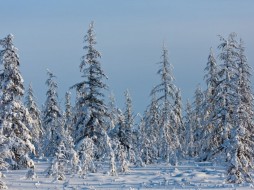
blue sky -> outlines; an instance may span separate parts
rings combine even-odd
[[[17,0],[1,1],[0,21],[1,25],[0,32],[0,39],[11,33],[15,35],[15,44],[19,50],[21,65],[21,71],[24,78],[26,87],[31,81],[39,104],[44,103],[46,88],[45,84],[46,76],[46,68],[50,69],[57,77],[60,101],[64,103],[64,94],[70,86],[82,80],[79,70],[80,58],[85,53],[82,49],[83,45],[83,38],[91,21],[95,21],[95,29],[98,43],[97,48],[102,54],[102,66],[109,78],[107,83],[116,96],[119,107],[123,109],[124,97],[124,91],[128,88],[131,94],[136,112],[143,112],[150,100],[149,94],[151,90],[159,81],[159,77],[156,73],[158,69],[156,63],[160,61],[163,40],[169,50],[169,58],[174,67],[175,84],[182,90],[183,103],[185,104],[187,98],[192,99],[195,89],[199,83],[203,84],[204,70],[210,47],[214,47],[216,54],[219,41],[218,34],[226,37],[231,32],[236,32],[246,43],[246,52],[250,65],[254,68],[254,0],[240,0],[194,0],[190,1],[176,0],[109,0],[105,1],[101,0],[45,0],[41,1],[27,0],[23,1]]]

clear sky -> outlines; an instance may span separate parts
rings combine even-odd
[[[79,70],[80,59],[83,54],[83,38],[91,21],[95,21],[95,29],[98,43],[97,48],[102,54],[101,64],[109,79],[107,83],[116,96],[118,106],[123,109],[124,97],[124,91],[128,88],[131,94],[136,112],[143,112],[150,100],[149,94],[151,90],[159,81],[159,77],[156,73],[158,69],[157,63],[160,59],[163,41],[168,49],[170,60],[174,67],[175,84],[182,90],[183,103],[185,104],[187,98],[192,99],[195,89],[199,83],[203,84],[204,68],[206,64],[210,47],[214,47],[216,54],[219,41],[218,34],[226,37],[231,32],[235,32],[245,41],[247,57],[250,65],[254,68],[254,0],[248,0],[191,0],[104,0],[45,0],[41,1],[27,0],[8,0],[1,1],[0,22],[0,39],[11,33],[15,36],[15,44],[19,50],[22,76],[24,77],[26,88],[31,81],[40,106],[45,100],[46,88],[45,84],[47,67],[56,75],[59,88],[60,101],[64,103],[64,95],[70,86],[82,80]]]

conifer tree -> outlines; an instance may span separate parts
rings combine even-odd
[[[34,145],[38,155],[42,153],[42,145],[41,147],[42,142],[42,138],[43,132],[41,118],[40,114],[41,114],[39,109],[35,101],[34,93],[33,92],[32,85],[30,84],[28,89],[26,99],[25,104],[28,110],[31,117],[31,129],[30,129],[32,137],[33,137],[32,142]]]
[[[202,140],[203,124],[203,116],[204,110],[203,106],[204,102],[204,94],[199,84],[195,92],[194,103],[194,107],[193,114],[194,112],[193,119],[193,130],[194,150],[194,155],[197,157],[202,144]]]
[[[132,100],[130,96],[130,94],[128,90],[126,90],[125,93],[125,104],[124,121],[124,128],[120,128],[122,129],[121,132],[120,140],[121,144],[123,144],[127,149],[129,152],[129,149],[133,148],[132,141],[133,139],[132,132],[134,125],[134,115],[132,109]]]
[[[211,151],[211,144],[213,144],[215,139],[214,138],[211,134],[211,133],[216,132],[217,129],[215,119],[216,119],[215,100],[216,94],[216,89],[219,83],[218,67],[217,64],[212,48],[211,47],[210,52],[210,53],[208,57],[208,61],[204,71],[206,71],[204,79],[205,79],[207,85],[207,89],[205,92],[205,94],[203,106],[203,128],[201,137],[202,139],[202,146],[200,149],[200,156],[201,160],[205,160],[209,151]]]
[[[31,142],[32,139],[30,131],[30,123],[31,119],[30,115],[21,100],[23,98],[24,92],[23,79],[19,70],[20,63],[16,48],[13,43],[13,35],[9,34],[8,36],[1,40],[0,39],[0,44],[3,48],[0,52],[0,56],[1,64],[3,67],[2,71],[0,74],[0,87],[1,91],[0,104],[0,132],[6,139],[7,146],[11,152],[10,151],[11,158],[9,161],[10,167],[14,169],[26,168],[34,165],[28,154],[31,152],[35,153],[34,145]]]
[[[72,123],[72,111],[71,98],[71,94],[68,90],[68,92],[66,92],[65,97],[65,109],[64,116],[65,130],[71,135],[73,134]]]
[[[238,67],[237,78],[237,82],[238,86],[234,95],[235,99],[233,106],[232,115],[232,127],[230,130],[229,142],[231,146],[228,147],[228,151],[227,158],[229,163],[228,170],[228,176],[227,181],[233,183],[241,183],[246,182],[250,183],[253,182],[250,172],[253,167],[253,157],[254,153],[253,148],[254,143],[253,138],[254,127],[253,122],[254,117],[253,114],[253,95],[250,88],[251,84],[250,81],[251,73],[251,69],[247,62],[247,59],[244,53],[244,48],[242,39],[237,47],[238,51],[236,61]]]
[[[151,103],[145,113],[145,119],[144,117],[145,123],[145,134],[144,139],[146,142],[146,146],[145,157],[150,159],[149,162],[153,163],[154,162],[157,160],[157,156],[159,155],[160,143],[159,144],[160,140],[159,138],[160,132],[159,128],[160,126],[160,112],[158,103],[156,100],[156,96],[155,94],[151,94],[152,98]],[[145,163],[148,164],[148,161],[146,158],[145,161],[146,159]]]
[[[103,90],[107,90],[107,85],[103,82],[107,78],[102,69],[100,61],[101,55],[99,51],[95,49],[96,42],[94,30],[94,26],[93,21],[89,26],[87,33],[85,36],[84,41],[87,44],[82,48],[87,52],[82,58],[80,66],[80,70],[84,79],[83,81],[79,83],[74,85],[73,88],[76,88],[79,93],[79,97],[77,101],[79,106],[78,115],[76,117],[75,130],[76,130],[75,137],[75,142],[77,143],[86,137],[92,138],[98,149],[97,156],[98,157],[105,152],[106,143],[102,141],[104,132],[109,126],[106,126],[109,115],[107,112],[107,107],[103,101],[104,95]]]
[[[185,126],[185,135],[184,146],[185,147],[184,151],[186,156],[189,157],[193,157],[194,155],[194,140],[193,135],[194,137],[193,127],[194,129],[193,122],[193,114],[190,102],[188,100],[186,105]]]
[[[160,152],[159,150],[160,155],[164,160],[168,160],[171,162],[169,159],[169,154],[175,154],[175,150],[177,149],[179,144],[174,142],[178,142],[177,131],[172,125],[172,123],[171,116],[173,107],[172,102],[174,101],[176,88],[174,84],[173,85],[174,78],[172,72],[172,66],[169,61],[168,58],[168,53],[167,49],[163,46],[162,57],[162,61],[158,64],[160,64],[160,68],[157,73],[161,76],[161,83],[154,87],[151,94],[155,93],[159,94],[159,98],[158,96],[157,101],[158,102],[162,110],[161,111],[161,115],[160,136]]]
[[[48,79],[46,80],[46,84],[48,88],[47,93],[46,92],[47,98],[44,106],[43,115],[43,126],[45,131],[44,136],[44,142],[43,146],[44,155],[47,156],[54,156],[57,149],[62,139],[63,134],[62,117],[62,116],[58,101],[57,84],[55,80],[54,80],[56,76],[51,72],[47,70]]]

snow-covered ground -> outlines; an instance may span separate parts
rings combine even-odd
[[[131,167],[130,171],[126,174],[118,173],[118,176],[110,176],[107,172],[107,168],[102,166],[102,169],[97,173],[92,173],[88,174],[84,177],[80,177],[77,175],[67,175],[66,181],[54,181],[54,179],[46,176],[45,172],[46,168],[50,165],[49,161],[43,160],[35,160],[36,167],[35,171],[37,175],[37,179],[27,179],[26,176],[27,170],[11,170],[3,173],[7,177],[3,179],[6,183],[9,189],[14,190],[18,189],[23,190],[40,189],[44,190],[67,189],[65,190],[74,189],[80,190],[99,189],[118,190],[125,189],[129,190],[138,189],[194,189],[192,190],[201,189],[225,189],[229,190],[238,189],[253,189],[252,184],[245,184],[241,185],[227,184],[225,182],[225,169],[222,167],[213,165],[210,163],[204,162],[200,163],[196,163],[192,161],[182,161],[177,167],[173,167],[166,164],[162,164],[148,165],[144,167]]]

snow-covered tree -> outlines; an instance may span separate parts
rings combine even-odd
[[[43,116],[43,126],[45,131],[44,136],[44,142],[43,147],[44,155],[47,156],[54,156],[57,149],[62,139],[63,130],[62,120],[62,116],[58,101],[57,84],[55,80],[55,76],[51,71],[47,70],[48,79],[46,80],[46,84],[48,88],[46,95],[47,95],[46,101],[44,105]]]
[[[127,159],[127,153],[125,147],[122,145],[121,144],[119,148],[119,152],[120,168],[120,172],[125,173],[129,171],[129,163]]]
[[[144,153],[143,153],[146,158],[147,159],[142,159],[144,160],[146,164],[155,162],[158,158],[157,158],[159,153],[160,145],[160,138],[159,140],[160,134],[160,129],[159,131],[160,123],[160,112],[158,103],[155,94],[152,94],[151,96],[152,98],[151,103],[145,113],[144,119],[145,125],[144,143],[143,147],[144,145],[146,147]],[[148,159],[149,157],[149,161]]]
[[[66,179],[65,172],[66,174],[67,167],[66,150],[66,149],[63,142],[60,142],[55,153],[55,158],[54,158],[52,163],[48,169],[47,170],[47,176],[52,177],[53,177],[55,181],[62,181]]]
[[[159,67],[158,73],[161,77],[161,83],[154,87],[151,94],[155,93],[160,95],[157,99],[157,103],[158,102],[161,108],[161,113],[160,132],[160,136],[159,138],[161,142],[159,153],[162,159],[170,161],[169,159],[169,155],[171,154],[175,154],[176,148],[177,150],[179,145],[178,143],[177,130],[172,124],[171,116],[173,107],[173,103],[175,96],[176,87],[173,83],[174,79],[172,71],[172,66],[169,61],[168,56],[168,50],[164,47],[163,46],[162,57],[162,61],[158,64],[160,64],[160,69]]]
[[[103,90],[108,89],[104,81],[107,78],[102,69],[101,64],[99,60],[101,56],[100,52],[95,49],[96,42],[95,38],[94,27],[93,21],[89,26],[87,33],[85,36],[84,40],[86,44],[83,49],[88,52],[82,57],[82,61],[80,65],[80,70],[84,79],[83,81],[79,83],[74,85],[73,88],[76,88],[79,93],[79,99],[77,100],[79,107],[76,118],[75,127],[75,142],[78,143],[86,137],[93,138],[94,142],[98,148],[97,156],[100,157],[99,155],[104,154],[106,142],[102,142],[103,137],[102,135],[104,130],[105,130],[109,127],[106,126],[109,115],[107,112],[107,107],[104,102],[103,98],[104,98]]]
[[[66,92],[65,97],[65,105],[64,120],[65,127],[64,128],[71,136],[73,133],[72,123],[73,117],[72,109],[71,100],[71,94],[68,90],[68,92]]]
[[[206,159],[207,155],[210,151],[211,147],[211,143],[215,143],[213,142],[214,138],[211,134],[216,128],[215,118],[216,114],[215,105],[216,89],[219,83],[218,67],[217,64],[212,48],[211,47],[210,52],[210,53],[208,57],[208,61],[205,68],[206,73],[205,74],[204,78],[207,85],[207,88],[204,94],[204,101],[202,106],[203,108],[203,128],[201,137],[202,139],[202,145],[200,149],[200,155],[199,153],[201,160],[202,160]]]
[[[110,125],[109,123],[110,127],[109,130],[112,130],[118,123],[118,110],[116,106],[114,94],[112,92],[109,97],[109,102],[108,106],[110,121]]]
[[[253,182],[250,172],[253,167],[253,158],[254,152],[253,147],[254,143],[253,134],[254,127],[253,120],[254,122],[253,109],[253,95],[250,88],[251,84],[250,81],[251,73],[251,69],[247,62],[247,59],[244,53],[244,48],[242,39],[237,48],[238,49],[237,60],[236,61],[238,66],[237,79],[238,86],[236,91],[234,95],[235,99],[233,106],[232,115],[232,128],[230,129],[229,142],[228,152],[227,157],[229,163],[228,170],[228,176],[227,180],[232,183],[238,183],[249,182],[249,183]]]
[[[194,136],[193,127],[194,129],[193,123],[194,125],[193,118],[193,114],[190,102],[188,99],[186,106],[184,122],[185,128],[185,138],[183,142],[184,142],[184,151],[186,156],[189,157],[193,157],[194,155],[194,141],[193,134]]]
[[[177,136],[176,140],[179,140],[174,143],[178,144],[178,148],[177,153],[178,151],[178,157],[183,154],[182,145],[184,145],[180,142],[184,142],[185,136],[184,137],[185,132],[185,128],[183,123],[182,108],[182,103],[181,92],[179,88],[178,88],[175,93],[175,100],[173,106],[172,114],[171,115],[172,125],[176,132],[175,136],[176,135]]]
[[[24,94],[24,82],[19,69],[20,62],[19,61],[19,57],[17,53],[17,49],[13,43],[13,35],[9,34],[8,36],[1,40],[0,39],[0,44],[3,48],[0,52],[0,60],[3,67],[0,74],[0,87],[1,91],[0,104],[0,133],[6,137],[5,141],[8,145],[6,146],[9,148],[11,157],[8,162],[9,162],[11,168],[16,169],[29,167],[34,164],[27,154],[35,151],[34,145],[31,143],[32,137],[29,128],[31,127],[29,126],[31,119],[30,114],[23,104],[21,100]]]
[[[83,139],[77,144],[75,149],[77,150],[79,157],[81,169],[81,174],[84,175],[88,173],[88,172],[92,172],[93,174],[97,170],[94,163],[95,151],[96,151],[95,148],[94,141],[88,137],[86,137]]]
[[[203,106],[204,100],[204,95],[200,85],[199,85],[195,91],[194,103],[193,118],[194,121],[193,126],[193,133],[194,147],[194,155],[197,156],[202,145],[202,141],[203,125],[203,116],[204,110]]]
[[[130,148],[134,148],[132,146],[133,135],[132,137],[132,132],[134,125],[134,116],[132,108],[132,100],[130,94],[128,90],[126,90],[125,93],[125,104],[124,121],[124,125],[120,130],[120,136],[119,140],[124,147],[129,151]]]
[[[28,89],[26,99],[25,104],[27,108],[31,118],[31,127],[30,129],[32,137],[32,143],[34,144],[37,154],[41,154],[42,152],[42,145],[41,147],[42,140],[42,136],[43,132],[41,120],[40,111],[35,101],[34,93],[33,92],[32,85],[30,84]]]
[[[253,167],[253,157],[254,153],[253,148],[254,143],[252,138],[253,132],[248,130],[248,120],[249,115],[245,111],[245,105],[241,103],[241,96],[239,90],[237,94],[236,93],[237,99],[234,106],[233,115],[234,125],[230,131],[229,143],[227,148],[228,155],[227,153],[228,167],[228,174],[227,181],[231,183],[238,183],[249,182],[249,183],[253,182],[250,171]]]

